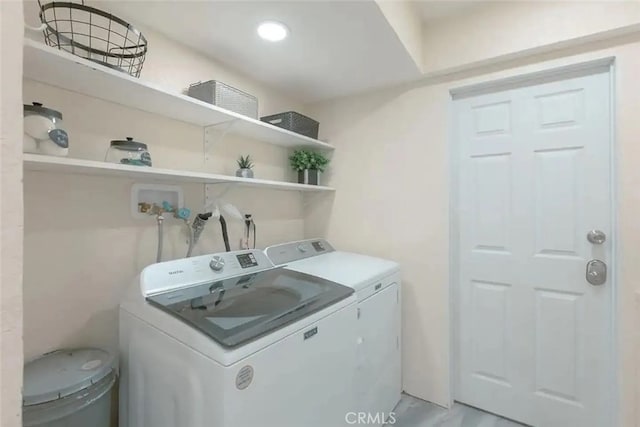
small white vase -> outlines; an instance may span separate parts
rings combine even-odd
[[[254,178],[254,173],[252,169],[248,168],[241,168],[236,171],[236,175],[237,177],[250,178]]]

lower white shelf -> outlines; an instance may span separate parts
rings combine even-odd
[[[36,171],[71,174],[119,177],[155,182],[172,183],[228,184],[232,184],[249,187],[282,190],[312,192],[335,191],[332,187],[310,185],[258,179],[241,178],[233,176],[197,172],[124,165],[96,161],[32,154],[24,154],[24,171]]]

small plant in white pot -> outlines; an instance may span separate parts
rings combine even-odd
[[[238,158],[237,163],[239,168],[236,172],[236,177],[250,178],[254,178],[254,173],[252,169],[254,165],[250,155],[242,156],[242,155]]]
[[[321,174],[325,169],[329,161],[323,154],[307,150],[296,150],[289,158],[292,169],[298,173],[298,182],[302,184],[316,185],[320,185],[320,178]]]

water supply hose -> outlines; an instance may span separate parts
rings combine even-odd
[[[162,258],[163,240],[163,225],[164,217],[160,214],[157,215],[158,235],[158,244],[156,262],[160,263]]]
[[[190,257],[193,249],[197,243],[204,228],[209,218],[213,215],[212,212],[207,212],[196,215],[191,226],[188,231],[190,237],[189,244],[189,248],[186,257]]]
[[[256,233],[256,225],[254,221],[252,219],[253,231],[253,247],[255,250],[256,246],[256,238],[257,240]]]
[[[242,243],[242,249],[250,249],[249,238],[250,240],[250,235],[251,215],[246,213],[245,218],[245,235],[244,240]]]
[[[190,257],[192,253],[195,243],[194,233],[192,233],[192,229],[191,226],[188,221],[185,220],[185,223],[189,240],[188,244],[188,248],[186,256],[186,258]]]
[[[253,249],[255,249],[256,245],[256,226],[251,214],[246,214],[245,217],[246,232],[245,236],[245,240],[244,244],[246,245],[246,249],[251,249],[250,243],[249,242],[250,240],[251,228],[253,228]]]

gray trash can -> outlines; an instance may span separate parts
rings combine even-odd
[[[86,348],[88,349],[61,350],[49,353],[27,364],[24,371],[23,412],[23,427],[29,427],[109,427],[111,415],[111,391],[116,379],[113,355],[103,350]]]

